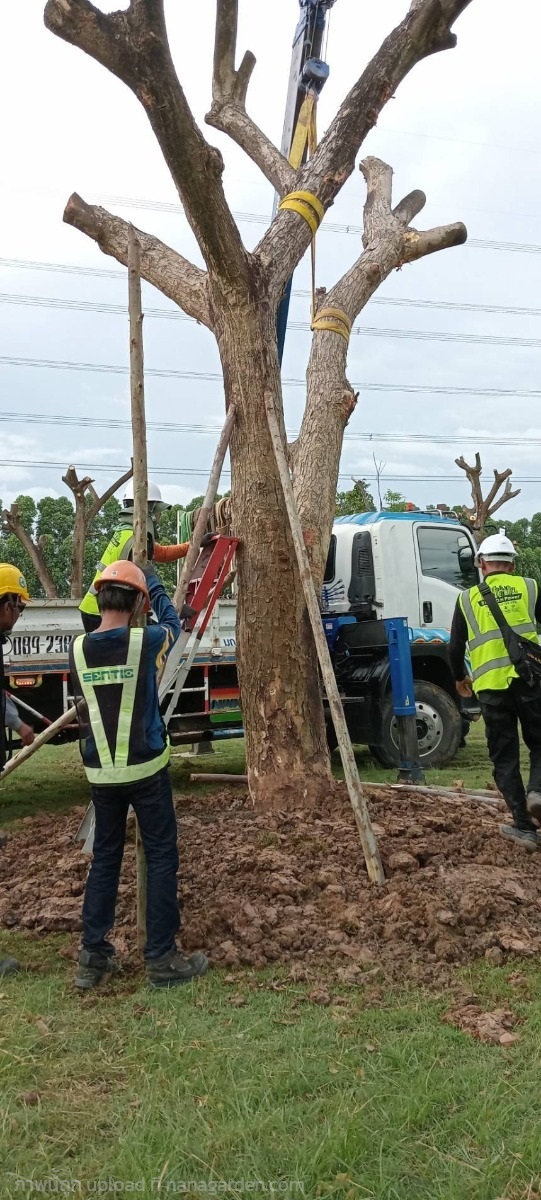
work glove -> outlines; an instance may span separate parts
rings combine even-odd
[[[196,610],[188,604],[184,604],[181,609],[179,615],[182,620],[188,620],[192,618],[197,615],[197,610]]]
[[[201,548],[205,547],[212,543],[216,535],[212,533],[206,532],[201,541]]]

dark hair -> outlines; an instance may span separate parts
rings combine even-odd
[[[134,609],[140,592],[135,589],[106,582],[98,589],[97,600],[100,613],[109,610],[131,613]]]

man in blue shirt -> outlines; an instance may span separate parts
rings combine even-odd
[[[147,943],[144,951],[148,980],[152,986],[175,986],[205,974],[209,964],[201,951],[184,958],[175,945],[179,927],[177,826],[168,771],[169,747],[159,708],[157,675],[180,632],[180,619],[152,567],[144,573],[130,561],[119,560],[106,567],[96,584],[101,623],[96,631],[74,640],[70,650],[70,665],[78,713],[83,762],[91,787],[95,813],[93,860],[86,886],[83,908],[83,936],[75,985],[82,990],[95,986],[115,967],[114,948],[107,936],[114,923],[119,879],[124,847],[127,816],[130,804],[136,813],[147,863]],[[152,608],[158,623],[143,629],[136,627],[137,618]]]

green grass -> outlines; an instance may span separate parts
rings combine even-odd
[[[509,968],[489,969],[484,963],[462,981],[489,1006],[509,1006],[521,1017],[520,1041],[508,1050],[480,1044],[440,1021],[451,998],[407,991],[385,995],[377,1007],[368,1007],[361,989],[331,988],[333,1003],[325,1008],[309,1002],[306,986],[286,983],[276,992],[276,975],[245,972],[234,979],[216,971],[197,985],[163,994],[146,989],[142,976],[119,978],[106,991],[81,998],[72,991],[72,964],[59,954],[67,939],[56,936],[38,940],[6,930],[0,934],[0,954],[17,954],[29,969],[0,983],[0,1196],[41,1194],[246,1195],[277,1195],[395,1200],[534,1200],[541,1189],[541,1124],[539,1120],[539,1071],[541,1060],[541,980],[535,965],[528,966],[526,987],[514,989],[507,981]],[[75,746],[44,750],[0,789],[1,824],[44,810],[60,812],[87,801],[88,791]],[[480,726],[451,768],[431,773],[430,782],[484,785],[490,773]],[[186,791],[188,770],[243,771],[243,743],[228,743],[212,756],[173,759],[174,788]],[[360,750],[358,760],[363,779],[393,779]]]
[[[23,1194],[21,1181],[80,1181],[86,1192],[108,1181],[147,1181],[143,1195],[181,1194],[181,1184],[194,1181],[191,1194],[251,1195],[237,1185],[226,1190],[221,1181],[265,1183],[292,1180],[288,1194],[309,1196],[376,1197],[380,1200],[530,1200],[541,1173],[541,1130],[538,1095],[541,1046],[541,1001],[536,971],[530,970],[529,1000],[517,1002],[502,970],[479,971],[472,980],[488,1004],[509,1003],[524,1018],[521,1041],[509,1050],[479,1044],[440,1021],[448,999],[415,994],[389,995],[378,1009],[365,1008],[361,991],[335,992],[341,1003],[322,1008],[309,1002],[302,985],[272,991],[266,977],[247,974],[232,984],[216,972],[198,985],[163,994],[118,981],[106,992],[81,1000],[70,988],[70,968],[54,954],[59,938],[36,944],[11,934],[2,940],[34,966],[30,972],[4,981],[0,999],[0,1148],[5,1196]],[[246,1001],[242,1008],[230,1002],[239,995]]]

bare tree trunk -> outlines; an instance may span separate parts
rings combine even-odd
[[[9,510],[4,510],[2,514],[2,522],[6,531],[15,535],[27,553],[48,599],[58,598],[58,591],[46,563],[40,539],[36,544],[25,528],[19,514],[16,502],[14,502]]]
[[[75,512],[71,561],[70,594],[72,598],[80,598],[83,593],[84,563],[85,545],[92,522],[107,500],[133,475],[133,466],[118,479],[100,496],[96,493],[93,480],[88,476],[80,480],[74,466],[70,465],[62,480],[71,491],[74,498]],[[89,496],[92,502],[87,502]]]
[[[255,297],[240,323],[238,312],[228,310],[218,335],[228,401],[236,404],[236,418],[231,437],[233,531],[241,539],[237,553],[238,586],[237,649],[250,792],[256,807],[290,808],[297,803],[319,802],[328,792],[332,782],[314,646],[303,591],[293,551],[286,510],[271,443],[263,397],[271,395],[283,431],[280,373],[275,339],[275,312],[264,296]]]
[[[454,460],[456,465],[465,472],[471,487],[472,503],[471,507],[464,506],[464,515],[471,527],[475,539],[478,544],[483,540],[485,527],[489,519],[506,503],[520,494],[520,489],[513,490],[511,482],[512,469],[508,468],[501,472],[494,468],[494,481],[485,498],[482,490],[481,477],[483,468],[478,451],[475,456],[475,465],[469,465],[462,456]],[[498,496],[500,489],[505,485],[503,492]]]

